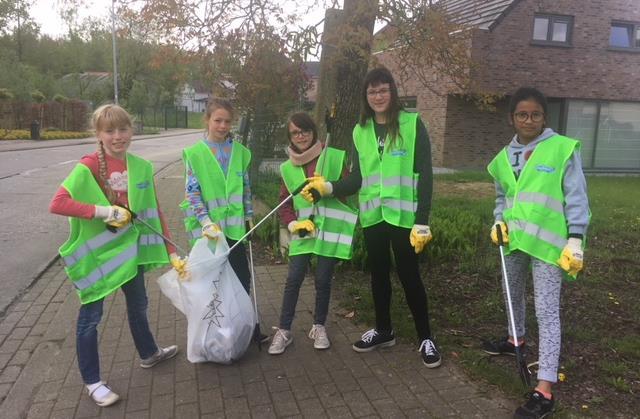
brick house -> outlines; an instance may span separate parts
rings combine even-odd
[[[432,144],[434,166],[467,169],[481,169],[514,135],[507,118],[509,96],[520,86],[532,86],[541,90],[549,99],[548,125],[561,133],[582,141],[582,157],[585,171],[640,171],[640,2],[636,0],[441,0],[457,22],[471,25],[470,54],[474,61],[483,64],[484,72],[474,80],[485,90],[505,96],[497,104],[497,113],[481,112],[471,103],[454,94],[438,95],[412,81],[400,86],[401,94],[417,108],[428,123]],[[378,60],[394,72],[393,52],[383,50],[376,53]]]

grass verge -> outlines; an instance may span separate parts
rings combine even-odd
[[[640,177],[623,177],[591,176],[587,178],[592,216],[585,255],[585,269],[577,281],[564,283],[561,304],[563,330],[560,369],[566,379],[553,388],[559,403],[555,417],[635,417],[640,410],[640,331],[640,274],[640,217],[636,208],[640,198]],[[458,174],[436,176],[433,208],[430,223],[435,237],[422,256],[421,270],[428,293],[433,330],[446,358],[460,364],[471,377],[499,387],[507,395],[520,398],[525,390],[520,383],[513,357],[488,357],[480,350],[482,339],[506,335],[506,314],[501,289],[498,250],[491,244],[488,233],[491,224],[494,200],[492,184],[485,174],[465,172]],[[368,273],[354,267],[363,267],[366,256],[360,239],[356,238],[354,257],[350,264],[343,265],[335,283],[338,289],[336,295],[345,313],[355,313],[353,319],[365,328],[374,324],[373,307]],[[397,335],[404,342],[414,344],[415,329],[399,282],[394,277],[391,314]],[[531,349],[530,362],[537,359],[537,325],[535,317],[531,281],[529,281],[527,299],[527,338]],[[258,196],[264,195],[273,201],[273,188],[255,185],[254,190]]]

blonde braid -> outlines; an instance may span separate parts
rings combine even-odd
[[[115,192],[111,187],[107,181],[108,176],[107,165],[105,157],[105,151],[103,146],[102,141],[98,141],[99,148],[97,153],[99,166],[99,178],[101,186],[109,202],[113,204],[116,200],[117,196]]]

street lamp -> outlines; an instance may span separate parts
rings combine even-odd
[[[116,0],[112,0],[111,14],[112,20],[112,39],[113,61],[113,66],[114,88],[114,100],[115,104],[118,104],[118,82],[117,59],[116,39],[115,20],[116,19],[115,12],[115,4]]]

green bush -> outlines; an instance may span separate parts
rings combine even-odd
[[[45,130],[40,133],[40,140],[65,139],[79,139],[93,137],[92,133],[87,131],[83,132],[64,131],[54,130]],[[0,130],[0,140],[10,140],[31,139],[30,130]]]

